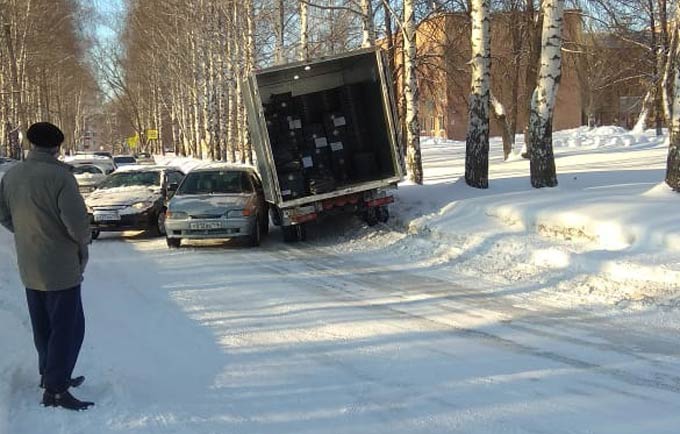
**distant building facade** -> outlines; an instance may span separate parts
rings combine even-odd
[[[603,41],[602,36],[584,35],[580,10],[566,10],[564,17],[562,75],[557,97],[553,125],[554,130],[568,129],[590,124],[594,125],[613,124],[627,126],[637,118],[645,88],[641,81],[625,78],[636,75],[630,70],[643,68],[636,59],[639,53],[627,51],[630,47]],[[435,15],[419,25],[417,39],[419,61],[418,72],[420,95],[420,122],[422,135],[464,140],[468,129],[468,101],[470,90],[470,72],[469,61],[471,57],[469,16],[460,12]],[[527,80],[531,65],[529,43],[515,24],[526,16],[511,12],[494,14],[490,21],[491,47],[491,86],[493,95],[501,102],[516,134],[523,132],[527,123],[531,93],[536,80]],[[491,136],[501,136],[502,126],[490,113]],[[395,60],[397,71],[401,71],[400,49],[397,45]],[[540,39],[535,42],[540,47]]]

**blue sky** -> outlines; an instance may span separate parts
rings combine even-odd
[[[97,38],[106,39],[114,38],[121,22],[121,17],[124,7],[123,0],[84,0],[92,3],[100,18],[96,30]]]

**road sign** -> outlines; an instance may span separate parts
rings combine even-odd
[[[156,129],[147,129],[145,132],[146,138],[149,140],[158,140],[158,135],[159,137],[158,130]]]
[[[131,149],[135,149],[138,145],[139,141],[139,137],[136,133],[135,136],[129,137],[126,140],[127,146]]]

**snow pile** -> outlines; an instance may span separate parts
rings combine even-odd
[[[503,162],[500,139],[493,139],[490,163],[490,189],[478,190],[468,187],[463,180],[465,143],[461,142],[425,139],[423,143],[425,186],[403,183],[394,210],[396,221],[410,234],[432,240],[431,257],[421,256],[424,263],[450,266],[452,271],[505,284],[535,281],[546,283],[541,290],[553,298],[570,292],[569,302],[601,302],[613,305],[632,300],[664,306],[680,303],[680,196],[664,184],[667,147],[664,137],[656,137],[652,131],[636,136],[618,127],[585,128],[556,132],[554,139],[559,184],[557,188],[536,190],[529,185],[529,161],[519,157]],[[519,135],[516,149],[523,146]]]
[[[15,264],[16,262],[13,243],[0,243],[0,296],[0,344],[3,349],[0,359],[0,418],[0,433],[8,432],[4,425],[8,422],[8,417],[12,401],[11,394],[20,377],[31,376],[37,388],[38,380],[37,372],[30,372],[23,362],[33,357],[32,338],[25,304],[24,293],[20,290],[23,286],[19,280]],[[1,227],[0,231],[5,231]]]
[[[564,130],[555,134],[553,142],[555,148],[565,147],[570,148],[628,147],[638,144],[647,143],[648,137],[645,135],[636,135],[621,127],[613,126],[604,126],[595,128],[585,127],[581,127],[569,130]]]

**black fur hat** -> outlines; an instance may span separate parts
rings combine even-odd
[[[27,137],[30,143],[37,147],[49,148],[58,147],[64,142],[64,136],[61,130],[54,125],[48,122],[38,122],[31,125],[27,131]]]

